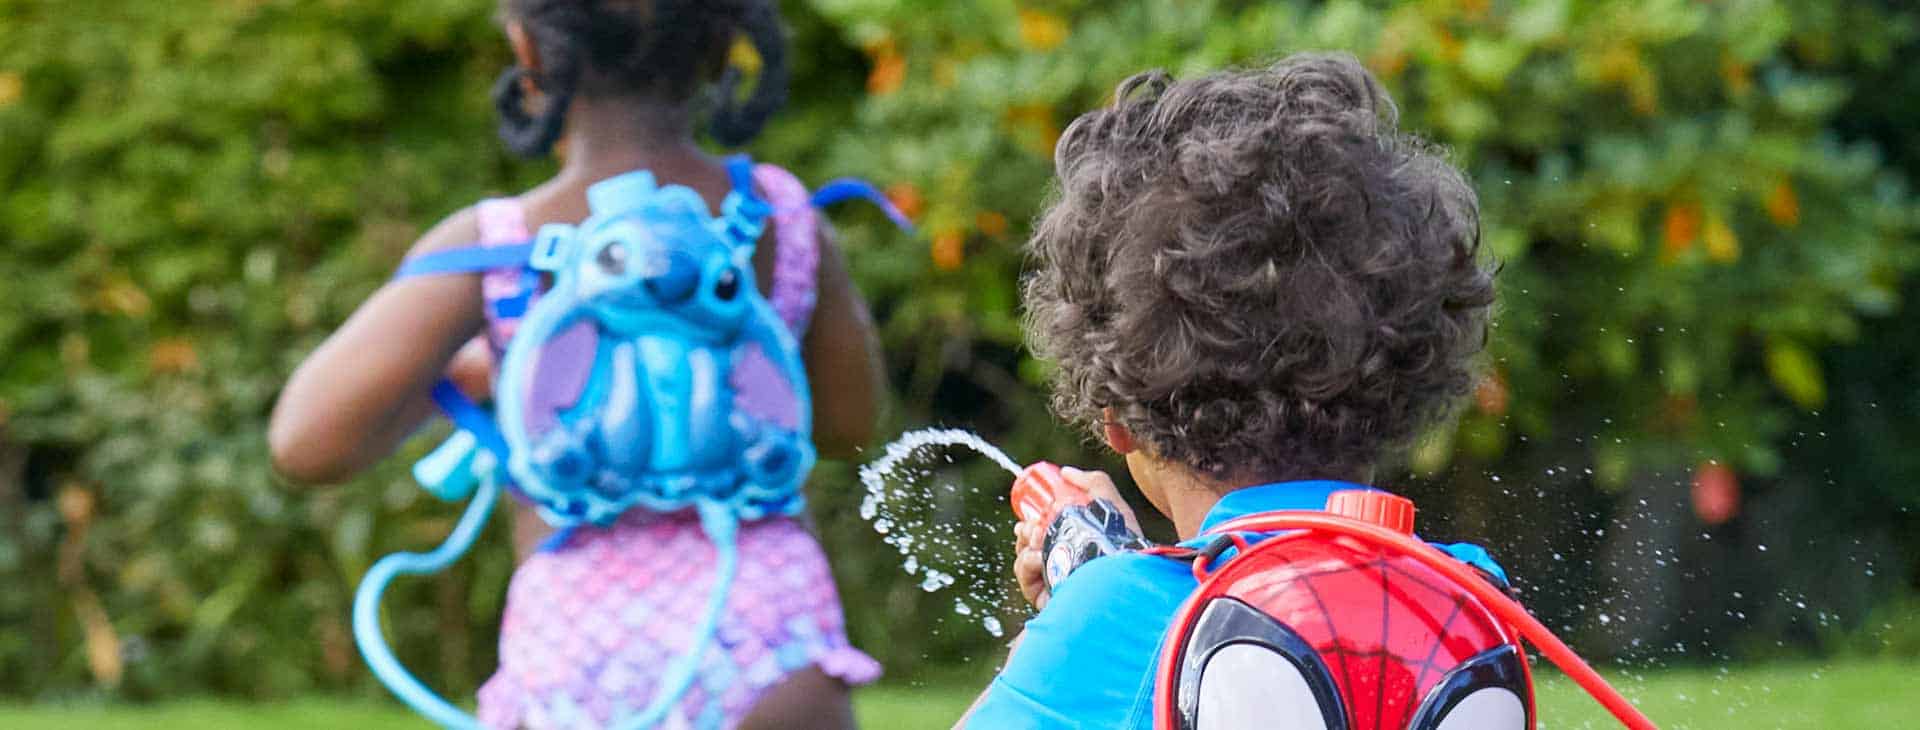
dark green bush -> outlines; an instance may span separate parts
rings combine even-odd
[[[1436,513],[1515,549],[1544,554],[1576,526],[1548,527],[1572,503],[1604,523],[1628,487],[1684,492],[1685,472],[1714,459],[1759,485],[1778,478],[1797,429],[1845,389],[1822,372],[1833,349],[1899,312],[1915,260],[1915,200],[1898,175],[1917,145],[1901,105],[1861,104],[1877,93],[1857,80],[1912,77],[1894,59],[1915,46],[1911,11],[1807,0],[1328,3],[1173,0],[1013,2],[818,0],[787,4],[799,48],[795,103],[754,150],[811,178],[864,174],[916,207],[926,237],[902,239],[866,213],[842,218],[851,261],[881,320],[896,398],[895,427],[942,421],[980,428],[1024,458],[1098,459],[1046,416],[1039,390],[1045,371],[1021,350],[1016,288],[1024,229],[1043,200],[1057,131],[1132,72],[1160,65],[1183,75],[1303,49],[1349,49],[1392,86],[1407,126],[1446,142],[1480,187],[1490,250],[1506,264],[1490,374],[1461,426],[1434,434],[1411,460]],[[437,542],[455,514],[403,480],[400,458],[347,487],[302,493],[274,481],[265,458],[263,422],[285,373],[382,279],[422,226],[481,196],[521,190],[551,168],[510,162],[493,141],[485,87],[506,59],[485,0],[0,3],[0,463],[0,693],[34,695],[102,685],[131,696],[197,691],[273,694],[366,685],[344,626],[353,583],[379,553]],[[838,567],[858,640],[897,668],[983,655],[985,635],[938,628],[948,600],[919,593],[851,510],[859,491],[837,465],[815,479],[816,515]],[[492,667],[492,630],[510,563],[500,530],[449,577],[403,585],[389,601],[401,650],[443,687],[470,687]],[[1519,559],[1538,584],[1569,586],[1564,617],[1596,581],[1594,565]],[[1911,481],[1884,486],[1864,510],[1916,501]],[[1559,469],[1552,505],[1531,501],[1540,468]]]

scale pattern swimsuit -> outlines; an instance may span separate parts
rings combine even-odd
[[[664,514],[635,509],[608,527],[583,526],[527,558],[512,575],[501,631],[499,669],[479,691],[478,719],[488,728],[538,730],[604,727],[644,710],[656,694],[663,669],[689,647],[714,580],[715,549],[692,511]],[[848,643],[841,606],[825,556],[814,537],[794,518],[778,517],[741,524],[738,538],[740,562],[723,617],[696,680],[659,725],[665,730],[725,728],[739,724],[764,692],[794,672],[812,665],[853,686],[872,682],[881,672],[877,662]],[[784,169],[764,164],[755,167],[755,181],[774,206],[775,265],[768,300],[798,338],[803,335],[814,305],[819,223],[803,185]],[[490,339],[499,353],[533,297],[539,281],[519,270],[500,270],[483,275]],[[754,412],[791,413],[792,392],[773,366],[755,352],[733,368],[737,407]],[[514,199],[481,202],[478,210],[483,244],[505,245],[530,239],[523,209]]]

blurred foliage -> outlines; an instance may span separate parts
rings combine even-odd
[[[1920,500],[1917,466],[1901,440],[1858,435],[1912,409],[1911,371],[1874,365],[1877,337],[1915,339],[1893,323],[1917,260],[1915,199],[1904,183],[1920,145],[1901,105],[1876,98],[1878,87],[1918,77],[1896,59],[1917,48],[1915,13],[1887,4],[1778,0],[1364,2],[811,0],[786,3],[796,42],[795,102],[753,150],[814,180],[854,173],[880,181],[928,235],[906,240],[863,212],[841,218],[850,261],[881,322],[896,396],[895,427],[942,421],[979,429],[1024,459],[1103,460],[1045,415],[1042,366],[1023,355],[1017,301],[1021,241],[1049,183],[1051,145],[1076,112],[1104,103],[1121,78],[1153,66],[1186,75],[1306,49],[1349,49],[1377,71],[1401,104],[1403,125],[1447,143],[1481,190],[1487,247],[1505,266],[1490,370],[1460,425],[1434,434],[1413,455],[1416,494],[1457,528],[1515,551],[1520,574],[1565,588],[1546,612],[1566,620],[1597,585],[1593,563],[1547,561],[1548,548],[1633,510],[1617,496],[1638,484],[1685,495],[1685,474],[1708,460],[1731,466],[1755,492],[1772,483],[1858,490],[1852,515],[1899,514]],[[524,189],[552,166],[510,162],[494,141],[486,86],[507,60],[487,0],[0,2],[0,353],[0,693],[42,694],[95,686],[136,697],[195,690],[273,695],[367,684],[345,628],[353,583],[379,553],[436,543],[455,515],[404,481],[401,458],[344,488],[300,493],[274,481],[264,450],[264,419],[284,375],[381,280],[421,227],[480,197]],[[825,465],[814,484],[815,513],[841,579],[856,639],[898,670],[986,655],[986,635],[941,623],[947,599],[920,593],[852,510],[858,492],[845,465]],[[492,632],[511,561],[502,527],[450,576],[399,586],[388,601],[400,650],[440,687],[471,688],[492,666]],[[1789,455],[1815,463],[1885,465],[1871,485],[1793,468]],[[1489,475],[1542,473],[1574,474],[1534,493]],[[1797,434],[1835,419],[1847,444],[1806,446]]]

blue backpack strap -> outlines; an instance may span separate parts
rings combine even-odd
[[[728,156],[725,161],[725,166],[733,186],[733,191],[744,197],[756,200],[760,199],[755,189],[753,178],[754,163],[748,155],[742,154]]]
[[[724,163],[734,188],[722,205],[720,220],[726,236],[737,246],[750,247],[756,243],[764,231],[767,216],[772,213],[772,206],[759,195],[755,188],[753,176],[754,164],[749,156],[742,154],[728,157]]]
[[[910,233],[914,230],[914,226],[904,213],[897,208],[883,193],[869,182],[854,178],[840,178],[827,183],[814,192],[811,203],[814,207],[823,207],[850,200],[866,200],[879,207],[886,216],[900,228]]]
[[[533,242],[500,246],[479,245],[436,251],[411,258],[403,262],[392,278],[397,280],[430,275],[479,272],[525,265],[531,258],[534,248]]]
[[[508,462],[509,447],[497,424],[491,415],[462,393],[454,383],[446,379],[441,379],[432,387],[431,396],[435,403],[457,427],[473,434],[480,445],[495,455],[503,465]]]
[[[1492,579],[1494,583],[1504,589],[1510,588],[1510,581],[1504,568],[1493,559],[1488,550],[1481,546],[1469,543],[1427,543],[1448,554],[1457,560],[1477,570]]]

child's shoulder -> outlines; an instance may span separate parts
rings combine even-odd
[[[1120,618],[1163,613],[1170,617],[1173,609],[1183,602],[1196,586],[1190,564],[1158,556],[1131,552],[1107,556],[1084,564],[1056,588],[1047,609],[1060,608],[1062,613],[1111,613]]]
[[[462,208],[441,219],[420,236],[410,248],[408,257],[472,245],[480,240],[481,228],[480,202]]]

